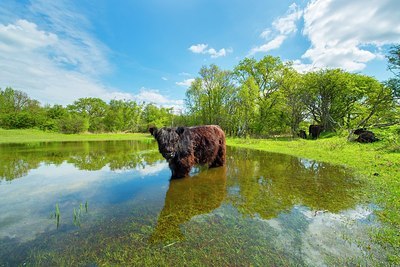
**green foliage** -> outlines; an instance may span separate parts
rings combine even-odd
[[[58,124],[58,128],[61,133],[69,134],[73,134],[85,132],[88,130],[89,126],[89,120],[77,114],[73,113],[65,116],[59,119]]]
[[[175,116],[172,111],[172,108],[161,108],[151,104],[138,103],[130,100],[111,100],[109,104],[98,98],[81,98],[66,107],[57,104],[52,106],[48,105],[41,107],[39,102],[31,99],[23,92],[7,87],[4,91],[0,89],[0,127],[6,129],[19,129],[36,128],[47,131],[52,131],[71,134],[72,133],[80,133],[88,131],[96,133],[103,132],[147,132],[149,125],[156,125],[160,127],[169,125],[173,125]]]
[[[229,128],[231,105],[234,94],[233,86],[230,78],[231,74],[230,72],[221,70],[217,66],[212,64],[208,67],[203,65],[199,72],[200,78],[195,79],[186,93],[186,104],[190,114],[192,124],[217,124],[227,129]]]
[[[299,73],[291,67],[290,63],[284,65],[278,57],[266,56],[262,59],[246,58],[239,62],[232,73],[219,70],[217,66],[202,67],[199,74],[186,93],[187,116],[190,124],[220,124],[230,136],[261,136],[291,134],[296,137],[301,124],[304,130],[310,124],[319,124],[324,126],[327,131],[339,131],[343,128],[347,130],[381,124],[394,124],[399,122],[398,111],[398,105],[395,98],[398,94],[394,80],[382,84],[374,78],[363,75],[349,73],[340,69],[324,69],[303,74]]]

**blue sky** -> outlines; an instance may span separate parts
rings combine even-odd
[[[155,103],[161,106],[182,108],[186,90],[203,65],[215,64],[224,69],[231,69],[246,56],[260,58],[266,55],[280,56],[284,61],[291,60],[299,71],[338,67],[351,71],[373,76],[383,81],[392,75],[386,69],[385,51],[393,44],[400,43],[400,0],[303,0],[291,1],[187,0],[105,1],[69,1],[47,0],[28,1],[0,0],[0,88],[10,87],[24,91],[33,98],[45,103],[69,104],[81,97],[98,97],[108,101],[112,99],[130,99]]]

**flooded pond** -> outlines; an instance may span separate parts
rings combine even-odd
[[[359,202],[364,185],[345,168],[284,155],[241,149],[227,148],[227,166],[213,169],[195,168],[188,179],[170,180],[170,171],[167,164],[160,155],[154,142],[109,141],[0,145],[0,266],[31,265],[47,266],[156,265],[247,265],[280,266],[371,265],[385,254],[368,239],[368,232],[379,224],[374,219],[372,207]]]

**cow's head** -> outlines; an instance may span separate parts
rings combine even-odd
[[[154,137],[157,141],[159,149],[159,151],[165,159],[170,160],[177,156],[178,153],[181,146],[181,137],[185,130],[185,127],[171,128],[165,128],[157,129],[156,127],[152,127],[148,130]]]

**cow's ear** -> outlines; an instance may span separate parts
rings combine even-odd
[[[184,133],[185,129],[185,127],[178,127],[176,130],[176,132],[179,134],[177,135],[182,135]]]
[[[155,127],[151,127],[150,126],[149,131],[151,134],[151,135],[155,136],[157,131],[157,128]]]

